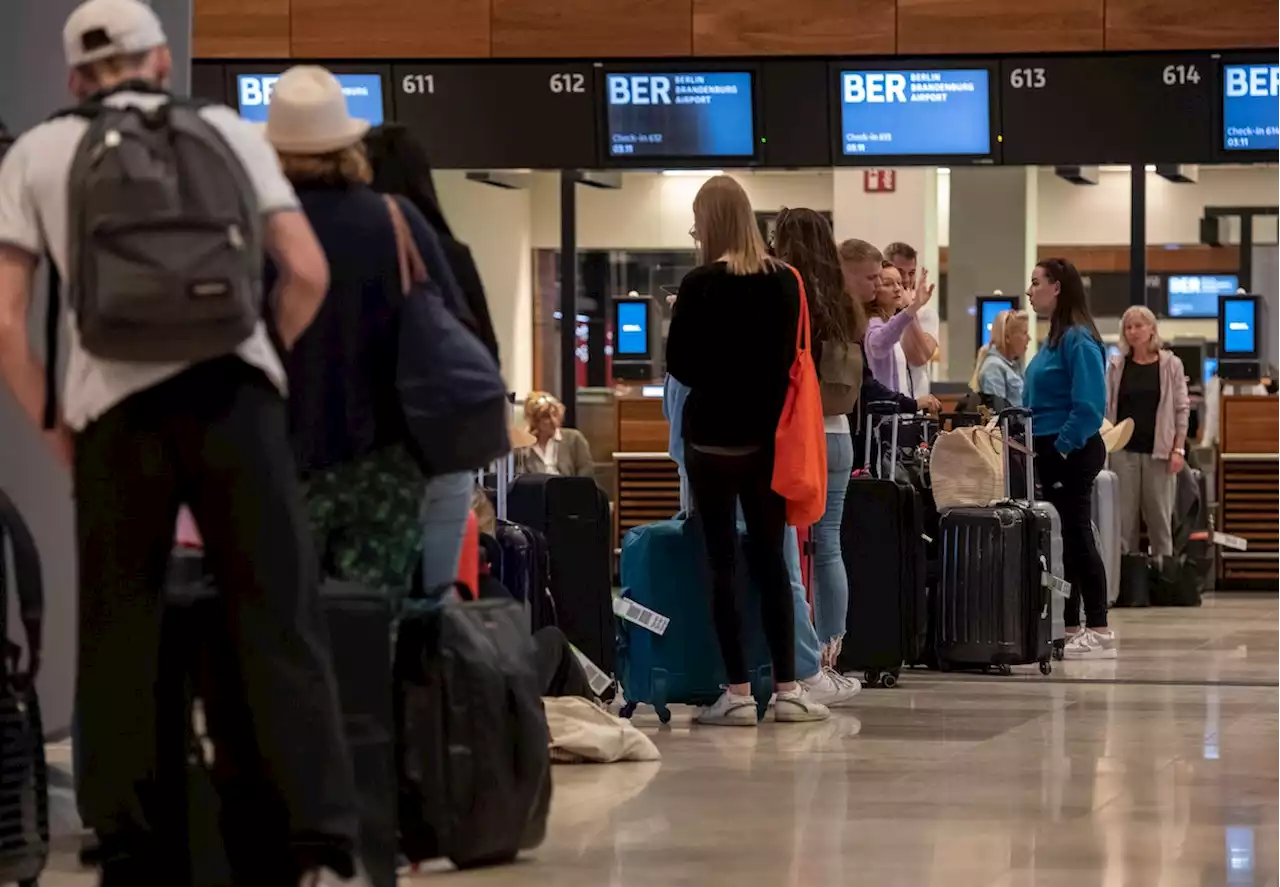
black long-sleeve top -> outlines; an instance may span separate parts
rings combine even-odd
[[[733,448],[772,445],[787,390],[791,365],[794,361],[800,290],[792,270],[782,265],[756,274],[740,275],[731,274],[723,261],[696,267],[682,280],[672,315],[666,350],[667,371],[690,390],[683,412],[683,438],[691,445]]]

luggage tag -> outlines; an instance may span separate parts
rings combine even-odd
[[[602,696],[607,689],[614,683],[614,679],[597,666],[594,662],[575,646],[570,643],[570,648],[587,675],[589,684],[592,691],[597,696]]]
[[[1065,599],[1069,599],[1071,591],[1071,583],[1048,572],[1041,572],[1041,582],[1042,586],[1048,588],[1052,593],[1056,594]]]
[[[1215,531],[1211,536],[1213,543],[1222,547],[1240,551],[1246,551],[1248,546],[1248,540],[1242,537]]]
[[[618,616],[660,636],[664,634],[670,623],[670,618],[637,603],[629,598],[619,597],[614,599],[613,606],[614,613]]]

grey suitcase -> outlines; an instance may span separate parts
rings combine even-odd
[[[1122,553],[1121,540],[1121,522],[1118,498],[1118,479],[1116,474],[1108,469],[1099,472],[1094,484],[1092,504],[1092,522],[1105,569],[1108,605],[1113,605],[1119,597]]]

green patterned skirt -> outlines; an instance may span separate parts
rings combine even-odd
[[[315,544],[325,574],[336,579],[357,582],[369,588],[381,589],[399,602],[409,591],[420,554],[423,534],[422,515],[426,478],[403,446],[390,446],[353,461],[310,474],[302,485]]]

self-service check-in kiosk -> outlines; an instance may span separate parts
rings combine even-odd
[[[1269,323],[1266,318],[1266,302],[1261,295],[1238,293],[1219,296],[1218,329],[1218,360],[1217,373],[1224,382],[1255,382],[1264,376],[1263,357],[1267,352]]]

